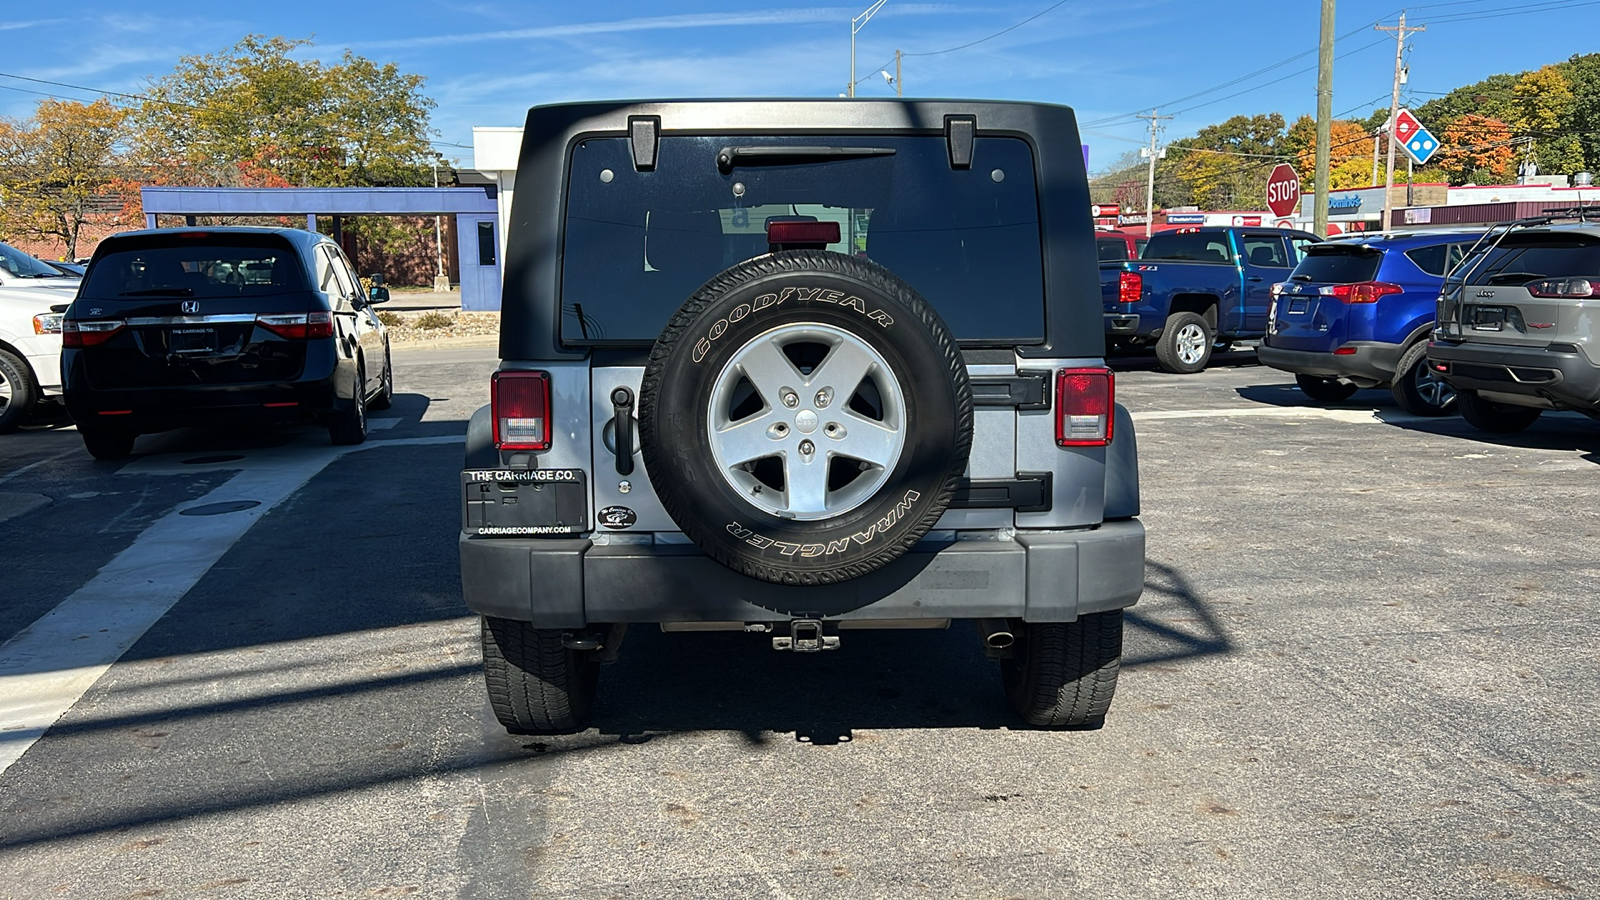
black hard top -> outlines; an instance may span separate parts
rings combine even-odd
[[[583,358],[584,352],[562,348],[559,338],[559,297],[562,226],[565,216],[565,170],[572,146],[582,138],[630,135],[630,123],[665,135],[884,134],[945,135],[948,120],[972,118],[977,136],[1019,136],[1034,148],[1043,242],[1047,342],[1019,349],[1023,355],[1038,357],[1102,357],[1104,343],[1095,246],[1083,152],[1073,110],[1054,104],[972,100],[728,99],[585,102],[532,107],[526,121],[507,240],[500,346],[501,359],[532,361]]]

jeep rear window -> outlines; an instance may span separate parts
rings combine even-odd
[[[841,240],[827,249],[873,260],[899,275],[933,304],[959,340],[969,344],[1039,343],[1044,335],[1043,264],[1032,151],[1020,138],[978,137],[970,170],[951,169],[943,136],[762,137],[667,137],[661,138],[656,172],[636,172],[626,138],[590,139],[575,146],[570,167],[562,269],[562,339],[569,344],[647,344],[654,341],[671,316],[698,287],[725,268],[768,252],[765,225],[774,217],[838,222]],[[894,149],[893,155],[809,160],[790,164],[740,165],[725,174],[716,164],[718,150],[730,146],[853,146]]]
[[[1485,262],[1482,251],[1461,268],[1471,285],[1519,284],[1547,277],[1600,276],[1600,240],[1583,234],[1521,236],[1513,234],[1491,252]]]
[[[220,235],[210,239],[178,235],[149,239],[133,239],[117,244],[115,249],[96,257],[80,293],[101,300],[133,299],[166,296],[199,299],[267,295],[309,290],[303,267],[293,249],[281,238]]]
[[[1307,254],[1295,268],[1290,278],[1294,281],[1337,284],[1362,282],[1374,280],[1383,257],[1381,252],[1362,246],[1315,245],[1307,249]]]

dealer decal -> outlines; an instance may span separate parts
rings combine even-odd
[[[920,499],[920,491],[908,490],[900,501],[883,516],[866,529],[843,538],[825,543],[798,543],[781,541],[764,536],[735,522],[727,526],[727,531],[749,544],[760,549],[776,548],[781,555],[813,558],[847,552],[853,540],[857,545],[864,546],[879,536],[885,534],[908,515],[916,501]]]
[[[750,303],[741,303],[726,316],[713,323],[706,335],[697,341],[693,350],[693,362],[700,363],[711,350],[714,342],[724,335],[730,326],[757,312],[781,305],[792,299],[801,302],[819,302],[832,304],[855,310],[885,329],[893,324],[894,320],[885,310],[869,308],[866,302],[859,297],[835,290],[819,288],[788,287],[778,294],[764,294],[757,297]]]

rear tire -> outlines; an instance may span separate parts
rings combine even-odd
[[[120,428],[101,426],[79,426],[79,432],[90,455],[97,459],[110,461],[125,459],[130,455],[137,437],[136,433]]]
[[[8,433],[17,429],[26,421],[39,397],[39,392],[29,368],[23,360],[8,351],[0,350],[0,434]]]
[[[1359,390],[1357,385],[1321,376],[1297,374],[1295,378],[1297,386],[1309,399],[1322,403],[1340,403],[1346,401]]]
[[[364,442],[367,436],[367,427],[364,364],[358,361],[354,393],[351,404],[347,409],[334,411],[328,426],[331,442],[336,445],[358,445]]]
[[[385,348],[385,356],[380,389],[378,393],[368,405],[368,409],[374,411],[386,410],[392,407],[393,385],[392,360],[388,352],[389,348],[386,343]]]
[[[592,651],[573,651],[563,647],[561,630],[537,629],[524,622],[483,616],[481,633],[485,679],[491,706],[502,725],[512,734],[543,734],[568,733],[581,730],[597,691],[599,665]]]
[[[1100,727],[1110,706],[1118,678],[1122,648],[1122,610],[1116,610],[1083,616],[1071,623],[1012,623],[1016,638],[1011,657],[1001,661],[1003,683],[1012,707],[1028,724],[1048,729]]]
[[[1397,404],[1406,412],[1417,416],[1436,417],[1447,415],[1454,411],[1457,397],[1455,390],[1432,369],[1426,358],[1426,342],[1419,342],[1402,355],[1390,389]]]
[[[1155,354],[1160,367],[1166,371],[1177,374],[1193,374],[1204,370],[1211,357],[1215,343],[1215,336],[1211,327],[1204,317],[1194,312],[1176,312],[1167,318],[1162,334],[1155,344]]]
[[[1476,391],[1462,390],[1457,393],[1458,404],[1464,420],[1481,431],[1499,434],[1509,434],[1523,431],[1539,418],[1544,410],[1538,408],[1517,406],[1492,402],[1481,398]]]

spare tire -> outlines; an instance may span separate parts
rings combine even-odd
[[[639,419],[642,456],[654,490],[674,522],[708,555],[735,571],[769,582],[799,585],[829,584],[865,575],[895,560],[921,539],[942,515],[965,469],[972,440],[973,406],[965,365],[950,331],[934,309],[907,284],[877,264],[826,251],[791,249],[732,266],[702,286],[678,311],[655,343],[641,386]]]

